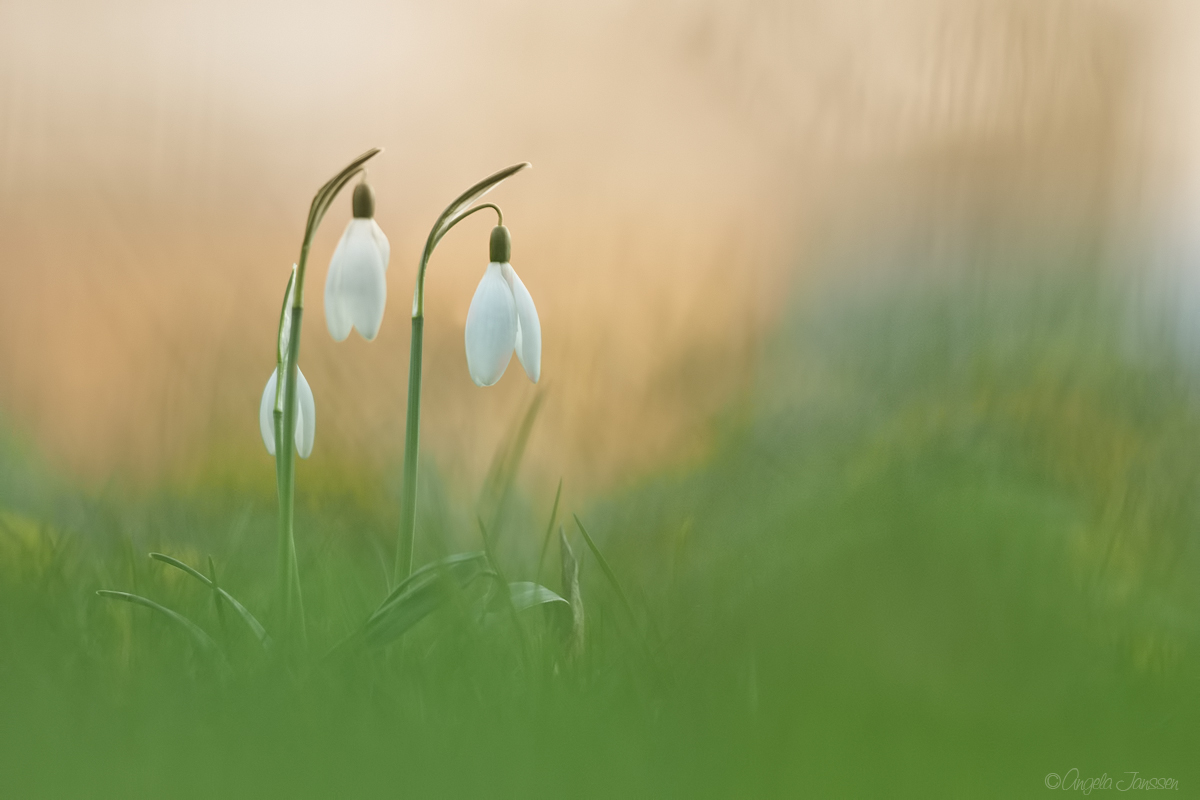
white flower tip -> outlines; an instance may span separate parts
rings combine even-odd
[[[382,314],[377,318],[373,317],[364,320],[365,325],[355,326],[359,333],[365,341],[372,341],[377,337],[382,321]]]
[[[511,290],[518,319],[518,330],[515,339],[515,351],[521,364],[530,380],[536,384],[540,376],[541,340],[540,321],[532,297],[519,277],[509,264],[504,264],[501,269]]]
[[[311,454],[315,439],[315,402],[313,393],[309,384],[302,372],[298,368],[297,395],[297,413],[295,437],[297,452],[301,458],[307,458]]]
[[[474,383],[481,388],[495,385],[503,375],[507,368],[507,364],[499,372],[499,374],[481,374],[475,371],[471,370],[471,378]]]
[[[343,320],[335,318],[335,312],[333,312],[329,303],[326,303],[326,317],[327,327],[332,339],[336,342],[341,342],[348,338],[351,327],[348,323],[343,324]]]

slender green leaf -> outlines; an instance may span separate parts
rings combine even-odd
[[[372,618],[386,611],[387,606],[410,588],[415,583],[431,573],[447,571],[454,573],[459,571],[468,572],[473,568],[481,568],[486,562],[486,553],[479,551],[473,551],[451,555],[432,562],[416,570],[409,576],[400,582],[388,595],[373,614]]]
[[[362,633],[365,643],[373,647],[384,647],[394,642],[415,625],[446,602],[457,591],[465,588],[477,577],[487,572],[487,560],[483,553],[474,552],[454,555],[427,565],[416,571],[397,586],[368,620]]]
[[[210,583],[212,590],[214,604],[222,634],[222,641],[228,650],[229,642],[229,636],[224,607],[221,594],[221,588],[219,584],[214,559],[209,554],[208,561]]]
[[[516,610],[521,611],[539,605],[561,603],[569,607],[568,601],[548,588],[532,582],[522,581],[509,583],[511,602]]]
[[[231,605],[251,630],[264,648],[269,648],[272,643],[271,638],[259,621],[241,603],[222,587],[215,587],[223,599]],[[213,583],[209,578],[185,563],[163,553],[149,553],[151,558],[174,567],[192,576],[209,588],[215,588]]]
[[[637,617],[615,573],[578,517],[573,513],[573,517],[589,548],[592,552],[609,582],[618,596],[634,627],[638,627]],[[657,677],[661,680],[665,680],[666,676],[662,665],[657,655],[646,640],[642,638],[642,644],[645,649],[650,662],[653,666]],[[646,619],[650,629],[658,643],[661,647],[662,638],[651,614],[647,610]]]
[[[98,590],[97,595],[147,607],[163,615],[185,629],[201,647],[205,652],[220,653],[216,643],[205,631],[188,618],[151,600],[141,596],[124,592],[109,590]]]
[[[190,575],[201,582],[205,585],[211,587],[211,582],[208,577],[204,575],[189,565],[170,556],[160,553],[152,552],[148,554],[150,558],[167,564],[173,566]]]
[[[293,264],[285,292],[277,337],[277,365],[282,373],[282,368],[287,356],[290,336],[291,320],[297,269],[297,265]]]
[[[521,463],[526,447],[545,395],[545,391],[538,391],[518,421],[513,427],[504,444],[497,450],[484,483],[480,501],[480,512],[491,520],[490,530],[493,536],[498,535],[502,516],[505,505]]]
[[[545,557],[556,520],[563,484],[561,476],[557,490],[546,532],[544,536],[535,572],[535,583],[540,583],[540,576]]]
[[[613,570],[584,526],[577,515],[572,515],[589,548],[592,552],[609,582],[617,594],[622,604],[632,620],[636,621],[636,616],[630,603]]]
[[[579,564],[567,540],[561,524],[559,528],[561,560],[561,589],[572,611],[571,625],[566,648],[568,658],[575,659],[582,653],[585,633],[585,616],[579,584]]]

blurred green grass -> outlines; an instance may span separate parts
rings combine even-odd
[[[221,636],[208,594],[184,575],[145,558],[154,549],[199,566],[212,553],[226,588],[263,616],[273,587],[274,504],[220,489],[183,496],[85,496],[36,466],[36,459],[8,441],[0,459],[0,772],[13,797],[367,796],[635,796],[1017,797],[1041,794],[1047,772],[1171,777],[1186,795],[1200,785],[1200,602],[1196,551],[1200,426],[1195,365],[1172,317],[1139,303],[1131,280],[1080,271],[827,289],[800,303],[763,353],[757,385],[717,422],[719,443],[708,462],[644,480],[578,511],[632,598],[632,621],[577,532],[565,528],[581,564],[587,638],[579,659],[568,659],[552,620],[524,611],[520,638],[502,614],[483,624],[457,607],[442,609],[387,653],[352,655],[297,672],[257,659],[248,633],[230,626],[231,675],[222,677],[198,657],[182,633],[143,609],[102,601],[96,588],[125,589],[152,597]],[[301,509],[297,535],[313,651],[322,653],[360,624],[384,595],[396,512],[352,500]],[[422,477],[418,562],[479,545],[472,508],[460,507],[428,466]],[[496,532],[501,561],[510,580],[532,580],[549,512],[516,495]],[[541,574],[558,591],[556,543]]]

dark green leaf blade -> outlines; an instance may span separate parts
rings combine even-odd
[[[394,642],[415,625],[450,599],[454,592],[465,588],[477,577],[487,572],[487,561],[484,553],[474,552],[454,555],[422,567],[398,585],[368,620],[362,633],[364,642],[370,647],[385,647]]]

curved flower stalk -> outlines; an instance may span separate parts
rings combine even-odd
[[[465,342],[468,367],[473,381],[481,387],[494,385],[502,376],[514,352],[530,380],[536,383],[540,375],[541,337],[540,323],[531,295],[509,263],[511,244],[509,232],[503,225],[498,225],[492,232],[489,264],[471,302],[465,326]]]
[[[345,185],[362,171],[363,165],[380,152],[381,148],[373,148],[355,159],[321,187],[311,203],[299,257],[290,277],[281,314],[277,342],[274,404],[269,406],[271,383],[269,380],[260,409],[260,421],[265,443],[276,459],[276,475],[279,501],[278,596],[281,636],[298,638],[303,646],[306,640],[304,617],[294,540],[294,485],[295,453],[305,458],[311,451],[315,430],[315,409],[311,390],[299,371],[298,364],[306,269],[312,240],[332,202]],[[273,437],[268,437],[263,411],[270,406]]]
[[[436,246],[449,230],[469,215],[485,208],[492,208],[499,217],[497,230],[503,229],[503,219],[499,207],[489,203],[473,205],[484,195],[504,180],[531,165],[526,161],[497,172],[469,188],[451,203],[436,220],[430,232],[420,259],[412,309],[412,326],[401,518],[396,557],[395,574],[397,583],[411,574],[416,515],[416,496],[423,344],[424,281],[429,260]],[[496,288],[496,301],[488,301],[482,316],[476,315],[477,325],[468,324],[476,334],[474,340],[479,342],[488,370],[480,369],[481,377],[490,377],[501,355],[488,362],[487,356],[502,352],[504,360],[491,383],[499,379],[514,351],[523,352],[527,330],[521,330],[523,347],[518,347],[516,339],[518,328],[515,318],[511,327],[512,341],[508,337],[510,328],[502,326],[504,314],[494,312],[505,304],[494,282],[488,282],[488,295]],[[530,355],[536,352],[536,359],[529,361],[522,355],[522,362],[531,378],[536,380],[540,371],[540,329],[531,298],[528,305],[532,315],[528,330]],[[507,284],[515,316],[516,312],[516,286],[520,283],[509,266],[513,281]],[[508,254],[505,250],[503,259],[496,264],[503,280],[503,265],[507,264]],[[468,345],[469,370],[473,358]],[[508,242],[508,233],[504,228],[503,239]],[[493,248],[498,234],[493,230]],[[522,284],[521,291],[528,296]]]
[[[347,225],[331,259],[325,287],[325,313],[328,330],[335,341],[345,341],[353,326],[367,341],[374,340],[381,325],[386,303],[386,274],[390,253],[390,243],[374,219],[374,193],[364,180],[356,186],[353,195],[353,217]]]

